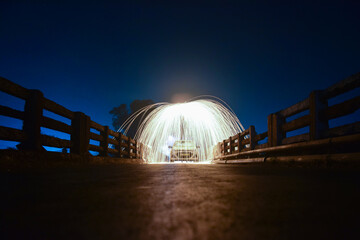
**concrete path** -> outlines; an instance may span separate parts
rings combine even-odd
[[[12,172],[0,171],[0,239],[359,239],[360,233],[360,175],[358,170],[347,169],[289,167],[269,164],[263,165],[196,165],[192,164],[136,165],[129,165],[73,167],[64,167],[47,170],[31,170]]]

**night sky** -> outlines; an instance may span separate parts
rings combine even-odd
[[[110,109],[123,103],[129,104],[136,99],[151,99],[157,102],[169,102],[174,94],[186,93],[192,96],[213,95],[226,101],[233,109],[244,126],[254,125],[260,133],[267,130],[266,116],[306,98],[313,89],[321,89],[360,71],[360,1],[307,1],[281,1],[271,4],[267,1],[223,1],[215,2],[205,1],[193,4],[152,1],[134,1],[115,3],[100,1],[26,1],[27,3],[2,0],[0,6],[0,75],[27,88],[40,89],[46,97],[74,111],[82,111],[102,125],[111,125]],[[1,93],[0,98],[2,105],[10,106],[18,103]],[[8,119],[3,117],[1,125],[11,125]]]

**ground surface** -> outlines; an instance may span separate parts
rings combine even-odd
[[[199,165],[187,164],[149,165],[123,165],[75,166],[38,170],[0,171],[0,239],[172,239],[359,239],[360,171],[349,168],[315,168],[293,167],[269,164],[263,165]]]

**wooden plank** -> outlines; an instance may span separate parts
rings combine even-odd
[[[124,142],[122,142],[121,144],[121,148],[122,147],[128,148],[128,143]]]
[[[133,144],[137,143],[136,142],[134,139],[130,138],[130,142]]]
[[[267,118],[268,134],[268,141],[269,147],[272,147],[273,145],[273,134],[274,136],[273,129],[273,114],[269,114]]]
[[[128,137],[122,134],[121,135],[121,139],[127,141],[128,141]]]
[[[305,134],[298,135],[286,138],[282,140],[282,144],[284,145],[289,144],[300,142],[309,141],[310,137],[309,139],[309,133],[305,133]]]
[[[238,133],[237,136],[237,148],[238,152],[241,151],[242,145],[241,144],[242,136],[241,138],[241,133]]]
[[[275,161],[284,162],[310,162],[314,161],[319,162],[319,161],[330,162],[328,161],[335,162],[340,162],[351,161],[358,162],[360,158],[360,153],[356,152],[358,153],[351,153],[331,154],[322,154],[310,155],[290,156],[271,156],[266,158],[266,162],[277,162]]]
[[[360,121],[353,123],[329,129],[325,134],[326,137],[332,137],[348,135],[358,133],[360,133]]]
[[[250,139],[248,138],[246,139],[244,139],[241,143],[242,146],[249,144],[250,144]]]
[[[13,96],[26,100],[29,94],[29,90],[7,79],[2,77],[0,77],[0,91],[1,91]]]
[[[240,137],[243,137],[249,134],[249,129],[244,130],[242,133],[241,131]]]
[[[42,126],[44,127],[66,133],[71,134],[72,129],[70,125],[67,124],[57,120],[48,117],[44,117],[43,115],[42,122]]]
[[[123,150],[122,151],[121,149],[120,154],[124,156],[128,156],[128,152]]]
[[[100,145],[103,149],[104,150],[100,152],[101,157],[102,156],[108,156],[108,153],[109,139],[110,141],[109,136],[109,130],[110,130],[108,126],[104,126],[104,130],[100,132],[101,136],[103,137],[103,139],[100,143]]]
[[[116,154],[116,155],[120,152],[116,149],[108,148],[108,152],[111,154]]]
[[[89,144],[89,150],[99,152],[99,153],[103,151],[103,148],[100,146],[95,145],[91,144]]]
[[[263,149],[268,147],[268,143],[262,143],[264,144],[260,144],[256,146],[255,145],[255,149]]]
[[[21,130],[7,127],[1,126],[0,127],[0,138],[1,140],[12,141],[22,142],[22,141],[26,140],[26,136],[24,132]]]
[[[23,120],[24,118],[24,112],[22,111],[17,110],[4,106],[0,105],[0,115],[14,118]]]
[[[328,103],[326,99],[321,99],[322,92],[318,91],[312,91],[309,96],[309,113],[310,117],[309,132],[310,140],[314,140],[322,138],[322,134],[327,131],[329,127],[328,122],[328,120],[321,117],[321,112],[327,108],[328,107]]]
[[[289,122],[283,124],[282,126],[282,130],[283,132],[287,132],[302,128],[308,126],[310,123],[310,115],[306,115],[296,119],[295,119]]]
[[[359,109],[360,107],[360,96],[357,96],[357,97],[332,106],[325,109],[322,113],[324,117],[325,118],[329,120],[332,119],[347,115],[353,113]]]
[[[257,142],[262,140],[266,138],[267,136],[268,138],[268,133],[266,130],[266,132],[259,134],[256,135],[255,140],[256,142],[257,140]]]
[[[62,148],[69,148],[71,147],[71,143],[70,140],[67,140],[54,137],[46,135],[42,135],[41,138],[42,145],[46,146]]]
[[[278,112],[279,115],[285,118],[292,116],[308,109],[309,107],[309,98],[307,98],[289,107]]]
[[[269,133],[268,137],[268,141],[271,147],[272,146],[276,146],[281,145],[281,142],[284,137],[285,137],[285,133],[282,130],[282,125],[284,124],[285,120],[283,116],[278,113],[273,113],[268,116],[268,133]]]
[[[108,142],[111,144],[115,145],[116,147],[119,143],[119,141],[117,139],[113,138],[109,138]]]
[[[277,153],[275,154],[290,152],[294,152],[298,151],[315,149],[319,150],[321,148],[328,149],[334,147],[342,146],[350,144],[360,144],[360,134],[351,134],[353,135],[342,136],[310,141],[296,143],[284,145],[272,147],[268,147],[264,149],[257,149],[245,152],[241,152],[241,153],[224,156],[220,157],[216,159],[230,159],[235,157],[250,156],[256,156],[260,154],[270,154]]]
[[[226,140],[223,140],[222,145],[222,151],[223,155],[229,154],[228,153],[226,147],[227,147]]]
[[[249,128],[249,142],[250,146],[249,147],[250,149],[254,149],[256,144],[258,143],[255,140],[256,133],[255,131],[255,127],[251,125]]]
[[[240,151],[242,152],[246,152],[252,149],[248,148],[250,147],[245,147]]]
[[[128,145],[127,149],[128,153],[128,156],[131,157],[131,151],[132,153],[131,148],[131,139],[132,138],[128,137],[128,141],[126,142]]]
[[[353,75],[329,87],[322,93],[322,97],[326,99],[332,98],[339,95],[354,89],[360,87],[360,73],[357,73]]]
[[[43,115],[44,100],[43,93],[38,90],[29,90],[29,94],[26,100],[25,105],[24,111],[23,130],[27,137],[27,139],[16,147],[22,150],[41,151],[43,150],[41,140],[41,126]]]
[[[64,117],[71,119],[73,119],[74,115],[74,112],[66,108],[61,105],[56,103],[53,101],[46,98],[44,98],[44,108],[49,111]]]
[[[92,132],[90,132],[90,139],[98,141],[103,141],[103,136],[100,135]]]
[[[117,138],[118,136],[119,138],[119,132],[116,132],[110,129],[109,130],[109,135],[110,135]]]
[[[101,125],[91,120],[90,123],[90,127],[97,130],[101,132],[102,131],[104,131],[104,126]]]
[[[233,143],[232,137],[229,137],[228,142],[229,140],[228,150],[229,148],[229,154],[232,154],[233,152],[232,141]]]
[[[249,163],[260,162],[264,162],[264,157],[260,157],[262,158],[245,158],[239,159],[223,160],[214,160],[213,163],[218,164],[236,164]]]
[[[71,122],[72,131],[71,136],[71,146],[70,153],[81,154],[79,155],[86,154],[87,154],[89,150],[90,134],[90,117],[81,112],[74,112],[74,117]]]
[[[121,147],[122,142],[121,135],[122,135],[120,131],[119,134],[117,138],[116,139],[118,143],[115,145],[117,150],[118,150],[118,152],[117,157],[121,157],[122,155],[121,156],[122,146]]]

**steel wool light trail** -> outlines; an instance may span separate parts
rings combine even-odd
[[[244,130],[242,125],[234,113],[221,99],[208,98],[195,100],[183,103],[159,103],[148,106],[140,110],[134,114],[123,124],[119,130],[123,130],[125,134],[133,123],[135,119],[145,115],[141,120],[136,133],[135,138],[138,142],[143,144],[143,150],[142,157],[147,163],[168,162],[173,158],[170,154],[171,148],[175,142],[190,142],[197,147],[197,158],[199,163],[211,160],[213,157],[213,147],[219,142]]]

